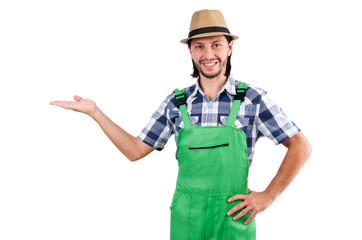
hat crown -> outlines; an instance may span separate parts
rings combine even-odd
[[[209,10],[205,9],[203,10],[197,11],[192,15],[190,27],[189,34],[187,38],[181,40],[180,42],[186,44],[188,43],[190,39],[200,38],[207,37],[223,35],[232,37],[233,40],[239,39],[237,35],[232,35],[227,27],[225,20],[221,11],[217,10]]]
[[[192,31],[196,29],[208,27],[216,27],[214,26],[227,28],[227,26],[224,18],[222,14],[219,10],[207,10],[206,9],[195,12],[192,17],[189,31],[191,32]]]

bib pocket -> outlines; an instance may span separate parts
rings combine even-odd
[[[225,144],[214,145],[210,146],[194,147],[189,147],[189,150],[193,150],[204,149],[209,149],[214,148],[225,147],[229,146],[229,143],[225,143]]]

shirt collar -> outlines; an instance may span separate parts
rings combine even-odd
[[[233,95],[236,95],[236,82],[232,76],[230,74],[228,78],[228,79],[225,85],[224,84],[224,88],[229,94]]]
[[[226,82],[222,88],[220,92],[221,93],[225,91],[229,94],[232,95],[236,95],[236,91],[235,89],[236,83],[232,76],[230,74]],[[199,80],[198,80],[195,85],[195,89],[192,93],[191,95],[195,97],[197,96],[197,94],[205,95],[205,94],[202,90],[199,83]]]

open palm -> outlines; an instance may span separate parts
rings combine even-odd
[[[61,107],[66,109],[70,109],[79,112],[84,113],[91,116],[93,114],[96,112],[97,107],[94,101],[90,99],[85,99],[79,96],[76,95],[73,97],[75,101],[54,101],[50,102],[50,105],[53,105]]]

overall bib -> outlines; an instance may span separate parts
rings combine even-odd
[[[228,198],[237,194],[248,194],[248,187],[247,183],[249,166],[246,137],[243,131],[233,126],[241,103],[245,96],[248,85],[241,82],[237,89],[237,94],[234,98],[226,126],[210,126],[204,127],[192,126],[186,108],[185,88],[183,91],[175,90],[176,104],[180,109],[184,127],[178,132],[177,149],[177,154],[179,169],[176,186],[171,205],[171,223],[170,240],[254,240],[256,231],[254,220],[247,225],[243,224],[250,214],[250,212],[236,221],[232,219],[239,211],[230,216],[225,215],[229,210],[241,201],[227,202]]]

